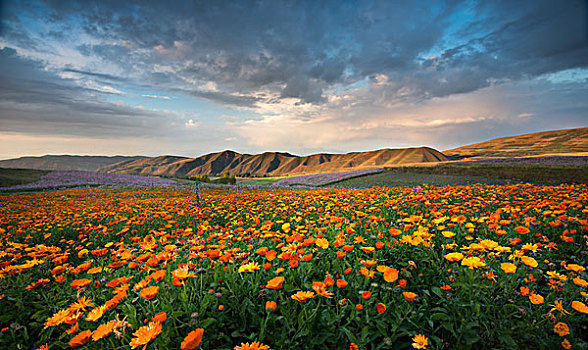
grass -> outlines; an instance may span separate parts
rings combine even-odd
[[[44,175],[50,171],[44,170],[20,169],[16,169],[0,168],[0,187],[10,186],[31,183],[37,181]]]
[[[415,186],[425,184],[440,186],[455,185],[469,185],[479,183],[497,185],[516,183],[550,184],[573,183],[588,183],[588,167],[584,166],[522,165],[486,164],[442,164],[432,167],[408,167],[388,168],[382,173],[366,175],[361,177],[329,184],[325,186],[343,188],[363,188],[377,186]]]

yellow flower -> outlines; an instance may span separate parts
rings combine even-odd
[[[569,264],[565,267],[568,271],[569,270],[579,273],[582,272],[586,270],[584,267],[577,264]]]
[[[103,315],[106,309],[106,306],[104,305],[96,307],[94,309],[90,311],[86,317],[86,320],[91,321],[95,321],[101,318]]]
[[[256,262],[250,262],[252,263],[245,264],[240,267],[239,266],[238,272],[252,272],[259,269],[260,267],[260,265]]]
[[[569,312],[564,309],[561,301],[560,300],[556,300],[554,305],[549,305],[554,307],[548,312],[557,311],[561,312],[560,313],[564,315],[566,314],[570,314]]]
[[[506,273],[512,273],[516,272],[516,265],[511,263],[501,263],[501,269]]]
[[[446,238],[451,238],[455,236],[456,234],[456,233],[449,231],[442,231],[442,235]]]
[[[329,247],[329,243],[326,239],[322,238],[320,238],[315,241],[315,244],[321,248],[326,249]]]
[[[449,260],[447,261],[456,262],[462,260],[464,257],[465,256],[461,253],[457,252],[453,252],[445,255],[445,259]]]
[[[565,281],[567,280],[567,276],[559,274],[558,272],[554,271],[549,271],[545,273],[552,279],[555,279],[563,281]]]
[[[469,258],[464,258],[461,263],[462,266],[467,266],[471,269],[482,267],[486,265],[485,262],[478,257],[467,257]]]
[[[521,257],[522,262],[526,265],[533,268],[537,267],[538,265],[537,261],[534,258],[526,256],[522,256],[524,257]]]
[[[412,342],[412,347],[416,349],[426,349],[428,345],[428,338],[421,334],[417,334],[412,338],[413,344]]]

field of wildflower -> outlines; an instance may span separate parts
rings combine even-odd
[[[496,349],[588,349],[588,187],[584,185],[537,186],[527,185],[479,186],[349,189],[277,189],[209,188],[197,194],[190,188],[91,189],[47,192],[0,197],[0,349],[61,349],[65,348],[108,349],[130,348],[149,349]]]

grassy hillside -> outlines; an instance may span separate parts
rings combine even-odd
[[[478,158],[499,157],[519,157],[534,156],[554,154],[581,154],[588,153],[588,127],[572,129],[541,132],[522,135],[499,138],[444,151],[442,152],[450,159]]]
[[[0,187],[19,185],[30,183],[37,181],[44,175],[50,171],[39,170],[23,169],[12,169],[0,168]]]

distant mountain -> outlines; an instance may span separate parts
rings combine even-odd
[[[540,132],[535,133],[499,138],[449,150],[442,152],[450,159],[455,160],[469,158],[493,158],[516,157],[522,157],[546,155],[570,155],[579,154],[588,155],[588,127],[582,128]]]
[[[127,161],[132,161],[147,158],[142,156],[134,156],[130,157],[124,156],[87,156],[65,155],[47,155],[38,157],[24,157],[6,160],[0,160],[0,168],[38,169],[41,170],[80,170],[95,171],[103,167],[116,163]]]
[[[356,152],[344,154],[317,154],[300,157],[288,153],[270,152],[254,155],[238,153],[230,150],[209,154],[195,158],[190,158],[166,156],[149,158],[132,161],[128,161],[103,167],[99,171],[106,172],[131,174],[181,177],[204,174],[209,175],[220,174],[226,172],[239,175],[286,175],[325,172],[346,171],[356,169],[394,166],[417,163],[447,161],[446,157],[438,151],[427,147],[396,149],[384,149],[367,152]]]

